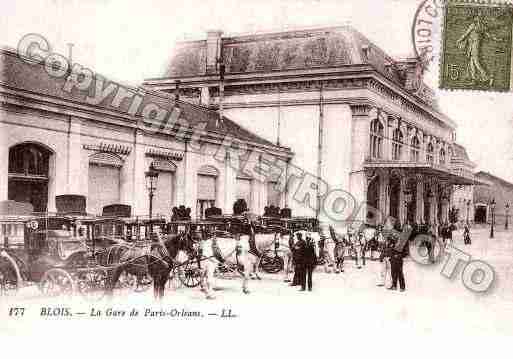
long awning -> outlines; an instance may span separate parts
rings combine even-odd
[[[433,176],[441,180],[444,180],[456,185],[487,185],[489,184],[479,180],[472,176],[467,176],[450,169],[444,166],[427,163],[417,163],[397,161],[372,161],[368,161],[364,162],[364,169],[388,169],[409,170],[413,172],[420,173]]]

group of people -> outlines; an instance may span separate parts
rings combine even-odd
[[[421,233],[426,234],[432,237],[434,242],[437,238],[442,238],[444,245],[452,242],[454,225],[447,223],[441,225],[424,223],[418,224],[417,223],[411,224],[407,222],[402,226],[388,222],[383,225],[382,230],[384,241],[379,259],[380,262],[377,286],[385,286],[387,282],[387,277],[391,276],[391,284],[386,288],[393,291],[398,289],[402,292],[406,290],[406,283],[403,268],[404,259],[408,254],[409,247],[408,243],[410,239]],[[301,286],[300,291],[312,290],[313,282],[312,278],[313,272],[317,263],[317,257],[315,249],[315,244],[313,240],[306,231],[300,231],[295,234],[295,239],[292,250],[295,271],[291,286]],[[471,244],[469,225],[467,222],[464,227],[463,237],[465,244]],[[434,260],[433,256],[434,247],[432,241],[426,244],[430,259]]]
[[[317,263],[317,258],[314,241],[307,232],[300,231],[295,233],[296,238],[292,247],[293,260],[295,264],[294,269],[294,276],[291,286],[301,286],[300,291],[305,291],[308,287],[308,291],[312,291],[313,282],[312,278],[313,272]]]

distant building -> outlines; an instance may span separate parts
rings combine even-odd
[[[474,186],[470,186],[454,185],[451,202],[451,206],[458,211],[458,219],[461,224],[467,221],[471,223],[474,221]],[[464,176],[472,176],[473,173],[476,166],[470,159],[465,148],[455,142],[453,147],[454,151],[452,161],[453,167],[453,171]]]
[[[490,202],[495,199],[495,222],[499,224],[504,224],[507,212],[506,205],[513,206],[513,184],[487,172],[481,171],[474,174],[479,181],[490,184],[488,185],[478,185],[474,187],[474,208],[475,214],[474,218],[476,223],[484,223],[492,221],[491,220]]]

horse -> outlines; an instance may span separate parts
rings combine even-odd
[[[133,247],[129,248],[123,252],[114,267],[111,273],[107,290],[107,295],[112,296],[115,287],[123,273],[129,273],[138,277],[148,274],[153,280],[154,295],[156,299],[161,299],[164,294],[164,289],[171,271],[178,261],[179,254],[185,251],[183,236],[182,234],[174,235],[160,235],[154,234],[152,244],[142,247]]]
[[[202,273],[200,284],[202,289],[205,293],[207,299],[214,299],[215,278],[214,273],[220,264],[224,265],[229,268],[234,268],[233,271],[238,273],[242,278],[242,290],[244,294],[249,294],[248,283],[252,266],[255,265],[254,255],[250,254],[249,236],[242,236],[238,234],[234,236],[227,232],[214,232],[211,236],[204,235],[199,244],[199,249]]]

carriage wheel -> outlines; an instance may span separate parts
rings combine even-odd
[[[201,279],[201,271],[196,260],[191,260],[181,267],[177,269],[179,278],[182,284],[189,288],[197,287],[200,283]]]
[[[75,285],[74,286],[73,280],[68,272],[62,269],[55,268],[49,270],[45,272],[39,285],[39,288],[43,295],[48,296],[71,295],[73,294]]]
[[[136,275],[125,270],[123,270],[118,279],[117,286],[120,289],[130,289],[135,291],[137,287],[138,282],[137,275]]]
[[[18,285],[16,275],[10,268],[4,268],[0,270],[0,296],[13,296],[17,293]]]
[[[93,269],[89,271],[80,272],[77,277],[77,288],[79,293],[85,298],[89,300],[100,300],[105,296],[108,276],[106,271],[102,269]]]
[[[266,272],[267,273],[273,274],[281,272],[284,268],[284,261],[282,257],[278,255],[273,255],[271,256],[264,253],[260,261],[260,268]]]

